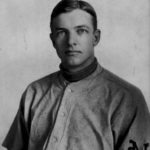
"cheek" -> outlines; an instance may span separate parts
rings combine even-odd
[[[56,38],[55,41],[55,48],[61,48],[65,45],[66,41],[65,38]]]
[[[58,49],[63,45],[62,42],[62,40],[57,39],[55,42],[55,48]]]
[[[63,57],[63,51],[60,50],[62,49],[56,48],[56,51],[59,58],[62,59]]]
[[[89,48],[93,47],[93,41],[92,37],[87,37],[85,38],[80,41],[84,47]]]
[[[93,42],[93,38],[92,34],[87,34],[86,36],[86,34],[79,40],[81,40],[85,43],[91,44]]]
[[[58,56],[61,58],[63,57],[63,55],[65,47],[65,42],[62,40],[56,40],[55,43],[55,48]]]

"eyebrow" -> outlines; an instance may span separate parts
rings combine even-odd
[[[57,27],[53,29],[56,31],[59,30],[66,30],[66,28],[61,27]]]
[[[85,28],[89,30],[90,28],[86,25],[79,25],[74,27],[76,29],[82,28]],[[62,30],[67,30],[67,28],[63,27],[55,27],[54,29],[55,31]]]
[[[76,28],[82,28],[91,29],[86,25],[80,25],[78,26],[74,27]]]

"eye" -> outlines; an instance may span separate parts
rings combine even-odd
[[[59,30],[55,33],[56,37],[64,37],[66,34],[67,33],[63,30]]]
[[[77,32],[80,36],[81,35],[84,33],[88,33],[88,31],[86,29],[82,28],[78,29],[77,28]]]

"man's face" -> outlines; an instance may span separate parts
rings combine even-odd
[[[77,71],[82,69],[87,66],[93,61],[94,57],[94,47],[99,41],[100,34],[99,30],[94,31],[94,30],[92,22],[92,16],[86,12],[82,10],[78,9],[73,10],[73,11],[61,14],[55,18],[54,19],[52,25],[52,31],[51,38],[58,55],[59,56],[64,67],[71,70]]]

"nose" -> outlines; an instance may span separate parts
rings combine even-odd
[[[77,38],[75,34],[76,33],[69,32],[68,35],[67,41],[69,46],[72,46],[77,44]]]

